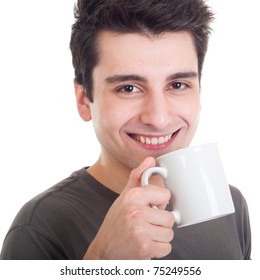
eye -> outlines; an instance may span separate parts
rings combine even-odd
[[[128,85],[124,86],[121,90],[127,93],[129,93],[133,92],[135,87],[132,85]]]
[[[180,81],[173,81],[169,83],[167,88],[167,92],[172,95],[181,95],[186,94],[190,92],[189,90],[191,87],[190,83],[185,81],[186,82]]]
[[[135,86],[130,84],[128,85],[120,86],[117,90],[117,92],[124,94],[132,94],[140,91],[139,90],[136,86]]]
[[[174,82],[171,86],[173,89],[178,90],[184,89],[186,86],[187,85],[181,82]]]

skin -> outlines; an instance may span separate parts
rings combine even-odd
[[[98,36],[99,60],[93,71],[93,90],[94,102],[90,103],[87,98],[83,87],[75,83],[75,89],[78,111],[83,120],[87,121],[92,120],[96,135],[101,145],[101,155],[95,164],[86,171],[103,184],[120,195],[108,212],[100,229],[85,255],[84,259],[141,259],[160,258],[170,253],[172,249],[170,243],[174,235],[173,231],[174,217],[170,212],[164,210],[170,198],[170,192],[163,187],[162,180],[157,176],[152,177],[148,186],[141,187],[141,176],[144,170],[155,165],[155,158],[163,154],[188,146],[192,140],[198,124],[200,109],[200,89],[198,75],[198,61],[192,38],[189,32],[167,33],[155,37],[142,34],[124,34],[107,31],[103,31]],[[156,205],[158,209],[151,208],[150,205]]]

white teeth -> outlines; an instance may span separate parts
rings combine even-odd
[[[157,145],[158,143],[158,142],[157,138],[152,138],[152,142],[151,140],[152,145]]]
[[[166,136],[154,137],[150,138],[145,136],[134,136],[133,138],[142,143],[143,144],[152,145],[163,144],[167,142],[171,139],[172,135],[173,134],[170,134]]]
[[[163,143],[168,141],[168,137],[167,136],[167,141],[164,140],[166,140],[166,136],[164,139],[164,137],[160,137],[158,140],[159,145],[160,144],[164,144]]]

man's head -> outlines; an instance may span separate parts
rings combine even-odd
[[[87,1],[79,1],[76,12],[77,20],[73,27],[71,46],[76,77],[75,82],[75,88],[78,110],[83,120],[87,121],[92,120],[96,135],[101,145],[101,154],[96,166],[104,171],[104,166],[117,170],[121,169],[120,174],[126,174],[141,163],[146,157],[151,156],[155,158],[163,154],[188,146],[193,138],[198,123],[200,111],[200,78],[202,66],[207,46],[209,31],[209,23],[213,16],[201,0],[142,0],[136,1],[130,0],[98,1]],[[111,177],[106,183],[110,182]]]
[[[99,50],[97,42],[98,36],[100,32],[105,30],[120,33],[140,33],[149,36],[160,36],[167,32],[172,32],[187,31],[191,33],[196,51],[198,60],[198,67],[199,79],[201,75],[204,58],[207,50],[208,40],[210,29],[209,25],[213,18],[213,15],[203,0],[140,0],[136,1],[132,0],[79,0],[75,9],[75,15],[76,21],[72,28],[72,34],[70,46],[72,52],[73,64],[75,71],[75,82],[84,87],[86,91],[89,101],[93,102],[93,70],[99,59]]]

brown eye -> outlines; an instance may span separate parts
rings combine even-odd
[[[127,85],[123,87],[122,90],[127,93],[129,93],[133,92],[134,88],[135,87],[131,85]]]
[[[141,91],[135,86],[130,84],[129,85],[125,85],[121,86],[117,89],[117,93],[118,92],[124,95],[135,95],[133,94],[137,93]]]
[[[172,88],[174,89],[178,89],[176,90],[181,89],[182,89],[183,85],[184,84],[180,82],[176,82],[172,84]]]

